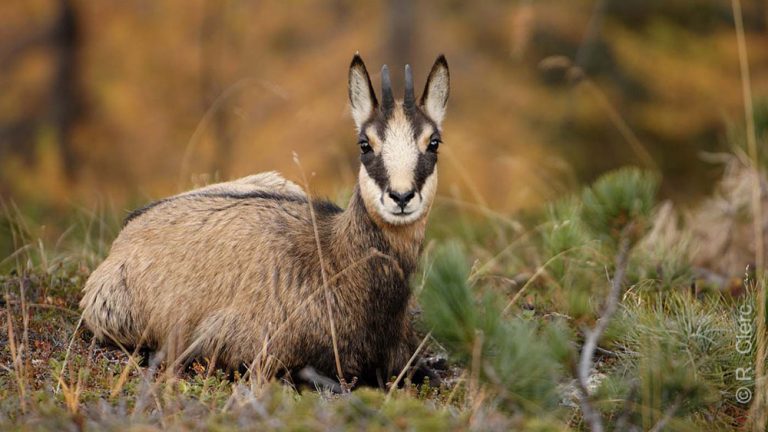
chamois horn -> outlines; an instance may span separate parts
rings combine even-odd
[[[384,65],[381,70],[382,96],[382,107],[385,112],[391,111],[394,107],[394,99],[389,71],[388,66]]]
[[[414,87],[412,70],[409,64],[405,64],[405,86],[404,105],[407,109],[411,109],[415,107],[415,102]]]

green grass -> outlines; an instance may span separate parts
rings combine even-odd
[[[620,306],[598,347],[590,388],[593,401],[610,430],[635,426],[647,431],[663,421],[668,430],[730,430],[745,423],[749,407],[734,398],[740,387],[754,387],[735,378],[737,368],[754,366],[754,350],[737,353],[739,306],[754,303],[753,289],[734,289],[733,279],[724,274],[722,285],[698,276],[705,270],[696,262],[697,238],[685,221],[655,200],[656,177],[638,170],[625,169],[602,177],[580,194],[562,199],[522,223],[493,214],[465,214],[451,219],[451,208],[437,208],[432,222],[435,239],[426,248],[424,262],[413,283],[422,311],[417,323],[424,333],[432,332],[426,350],[449,360],[440,389],[409,385],[389,392],[364,387],[341,395],[318,391],[302,391],[280,382],[262,383],[207,367],[204,359],[179,374],[139,365],[141,359],[119,349],[98,346],[79,323],[78,300],[87,275],[102,258],[117,227],[101,214],[82,217],[67,239],[53,243],[39,242],[19,211],[6,209],[7,226],[18,253],[4,260],[0,274],[3,313],[0,317],[0,430],[236,430],[585,430],[573,381],[584,329],[595,325],[616,266],[617,240],[630,226],[631,248]]]

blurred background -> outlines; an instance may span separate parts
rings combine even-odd
[[[406,62],[414,65],[417,88],[421,88],[435,56],[444,52],[451,66],[452,90],[441,153],[441,198],[472,202],[505,214],[535,207],[590,180],[606,170],[629,164],[662,171],[662,194],[684,207],[708,194],[723,171],[713,154],[731,150],[743,128],[744,114],[737,47],[730,0],[490,0],[486,1],[330,0],[249,1],[183,0],[154,1],[6,0],[0,3],[0,195],[5,206],[17,207],[32,226],[46,226],[44,235],[56,239],[76,213],[102,207],[119,219],[132,207],[192,186],[273,169],[296,181],[301,178],[291,152],[297,152],[315,193],[339,200],[354,185],[358,161],[356,138],[347,106],[347,67],[354,52],[361,51],[378,90],[380,66],[385,63],[398,72]],[[768,94],[768,0],[744,0],[743,5],[757,115],[768,125],[768,106],[760,99]],[[0,228],[0,256],[10,251],[10,229]],[[395,89],[402,89],[402,72],[393,75]]]

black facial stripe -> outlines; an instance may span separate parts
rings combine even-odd
[[[437,161],[437,154],[432,152],[427,152],[423,153],[420,153],[417,162],[414,180],[415,178],[415,188],[420,193],[427,178],[434,172]]]
[[[361,155],[361,162],[369,176],[374,180],[376,184],[380,187],[382,191],[386,190],[388,183],[388,177],[386,168],[381,154],[376,154],[371,152]]]
[[[385,134],[387,126],[387,119],[382,115],[375,115],[370,118],[362,125],[361,130],[364,134],[369,128],[374,130],[378,136],[383,137]]]
[[[361,161],[368,174],[383,191],[387,189],[389,182],[388,174],[381,155],[370,152],[361,155]],[[438,131],[437,125],[417,106],[404,110],[406,117],[412,128],[414,140],[418,140],[425,130]],[[416,192],[420,192],[427,178],[434,172],[438,156],[432,152],[419,153],[414,178]],[[364,133],[369,130],[375,131],[379,138],[385,137],[388,123],[392,113],[377,109],[374,114],[361,128]]]
[[[423,131],[427,128],[431,126],[433,130],[438,131],[437,126],[430,118],[426,116],[420,108],[414,107],[415,108],[405,110],[406,117],[411,124],[413,131],[414,135],[414,139],[418,139],[421,135]]]

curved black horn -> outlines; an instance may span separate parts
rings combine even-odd
[[[409,64],[405,64],[405,87],[404,106],[407,108],[411,108],[415,106],[415,102],[414,87],[412,70]]]
[[[385,112],[393,109],[394,105],[394,98],[392,90],[391,81],[388,66],[384,65],[381,71],[382,95],[382,107]]]

